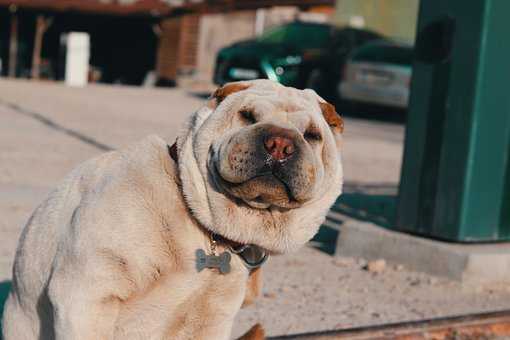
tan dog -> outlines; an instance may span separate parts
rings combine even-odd
[[[342,172],[340,153],[342,122],[332,106],[326,103],[312,91],[287,88],[267,80],[233,83],[218,90],[208,104],[193,115],[178,138],[176,162],[169,156],[167,143],[157,137],[149,137],[127,149],[108,153],[86,162],[73,171],[35,211],[23,231],[16,255],[13,273],[13,289],[6,304],[3,323],[5,340],[67,339],[228,339],[234,318],[245,298],[253,299],[254,291],[259,290],[258,271],[253,274],[247,288],[249,272],[240,256],[231,253],[230,272],[223,274],[211,267],[197,272],[197,250],[212,254],[211,233],[219,234],[224,241],[217,244],[217,252],[229,251],[228,242],[257,245],[269,252],[279,253],[294,250],[309,240],[316,232],[330,206],[341,192]],[[261,330],[253,330],[249,336],[261,337]]]

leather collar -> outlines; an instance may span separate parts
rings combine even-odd
[[[269,256],[266,250],[256,245],[250,244],[243,244],[226,238],[221,235],[212,232],[212,238],[216,241],[221,243],[225,245],[231,253],[235,254],[241,258],[244,264],[250,271],[258,268],[262,266],[265,262]],[[172,146],[167,145],[169,154],[172,159],[178,164],[177,142],[171,145]]]

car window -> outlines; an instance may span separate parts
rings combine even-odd
[[[259,41],[269,43],[297,45],[306,48],[317,48],[324,47],[329,41],[331,32],[331,28],[326,25],[302,24],[291,24],[293,25],[280,26],[263,34],[259,39]]]
[[[351,59],[354,61],[375,62],[379,62],[400,65],[412,65],[413,57],[413,49],[409,47],[404,46],[388,45],[371,45],[369,46],[362,47],[356,51],[354,53]]]

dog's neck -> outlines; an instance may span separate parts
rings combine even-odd
[[[201,226],[205,231],[210,234],[212,241],[221,243],[224,247],[240,257],[245,265],[250,270],[258,269],[267,259],[268,255],[267,251],[258,246],[251,244],[243,244],[229,239],[221,235],[214,233],[206,228]],[[168,153],[177,165],[178,163],[178,157],[177,142],[174,142],[170,147],[168,144]]]

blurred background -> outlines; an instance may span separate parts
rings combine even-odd
[[[418,6],[418,0],[402,1],[297,0],[293,1],[230,1],[114,0],[82,1],[60,0],[26,1],[0,1],[0,54],[2,75],[12,77],[51,80],[64,80],[68,51],[73,43],[69,32],[86,32],[82,47],[89,52],[88,82],[144,86],[174,86],[182,82],[206,85],[213,82],[219,84],[229,81],[257,78],[268,78],[294,87],[312,87],[324,91],[324,95],[335,99],[338,94],[336,88],[344,72],[345,60],[354,49],[371,41],[384,41],[388,44],[399,42],[403,51],[386,50],[389,62],[403,54],[397,64],[410,66],[411,58],[405,54],[414,40]],[[354,60],[370,60],[376,52],[366,51]],[[387,46],[376,46],[381,50]]]
[[[269,336],[314,337],[312,333],[326,331],[328,337],[340,336],[341,330],[370,332],[377,327],[418,327],[419,336],[431,335],[428,320],[448,325],[442,331],[448,336],[473,332],[472,323],[483,321],[490,329],[475,328],[476,334],[510,336],[510,97],[506,93],[510,45],[504,43],[509,27],[505,14],[510,11],[510,1],[504,0],[225,0],[0,0],[0,309],[10,285],[12,263],[18,237],[31,212],[62,177],[81,162],[100,153],[126,146],[149,134],[158,134],[172,144],[181,124],[219,86],[232,81],[266,78],[296,88],[311,88],[336,107],[345,120],[343,155],[345,178],[344,189],[315,238],[298,253],[274,257],[265,265],[264,290],[256,304],[240,311],[233,334],[234,338],[256,323],[261,323]]]

